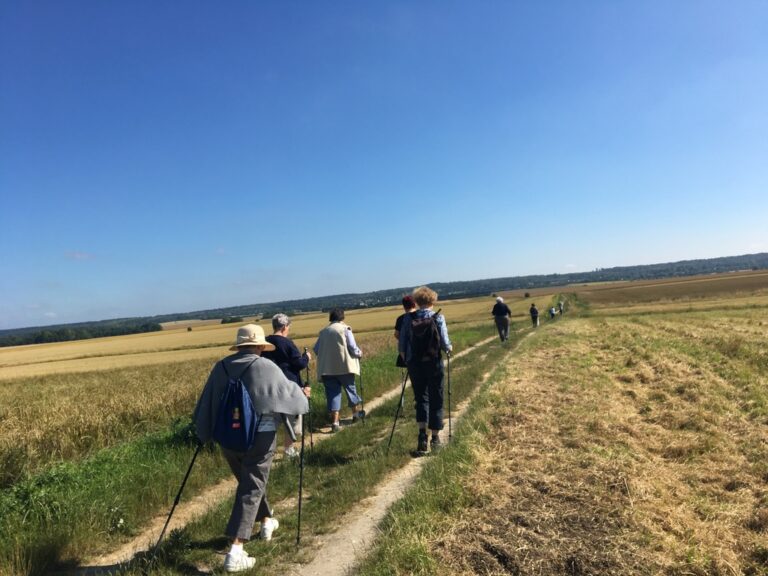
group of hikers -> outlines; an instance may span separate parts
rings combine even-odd
[[[277,443],[277,429],[284,424],[286,431],[283,448],[285,456],[292,458],[300,455],[294,443],[303,430],[302,416],[309,412],[310,381],[301,379],[313,356],[306,348],[301,353],[289,336],[291,319],[281,312],[272,317],[273,334],[266,336],[260,325],[248,324],[238,329],[235,344],[229,349],[235,353],[214,364],[195,409],[193,420],[201,446],[212,440],[220,445],[227,464],[238,481],[234,504],[225,531],[232,543],[223,563],[226,572],[238,572],[252,568],[256,562],[242,547],[252,537],[254,526],[260,522],[259,537],[268,541],[279,526],[267,499],[267,483]],[[424,455],[441,449],[444,414],[444,375],[443,354],[450,358],[452,346],[444,316],[433,309],[439,295],[427,286],[422,286],[402,298],[403,313],[396,319],[394,334],[398,345],[397,366],[406,368],[413,387],[418,432],[415,455]],[[342,395],[345,391],[353,423],[365,419],[362,395],[358,393],[355,380],[361,374],[360,363],[363,354],[341,308],[333,308],[329,314],[329,324],[320,331],[314,346],[317,378],[324,386],[331,433],[339,432]],[[491,311],[502,343],[508,342],[511,311],[500,295]],[[533,303],[529,311],[534,327],[538,325],[538,310]],[[255,422],[248,423],[245,412],[255,414]],[[560,315],[565,311],[561,300],[558,305]],[[240,403],[231,404],[238,393]],[[554,317],[556,310],[553,306],[549,314]],[[239,442],[248,433],[247,442]]]
[[[498,296],[491,312],[494,318],[501,342],[503,343],[509,340],[509,329],[512,312],[501,296]],[[557,307],[551,306],[549,310],[550,319],[554,319],[557,314],[564,315],[565,308],[565,304],[563,300],[559,300]],[[539,326],[539,312],[535,303],[532,303],[529,309],[529,313],[533,327]]]
[[[224,561],[225,572],[238,572],[252,568],[257,561],[243,549],[243,544],[252,538],[254,526],[260,522],[259,537],[268,541],[279,526],[267,499],[267,483],[277,444],[277,430],[281,424],[287,427],[283,449],[287,457],[298,456],[294,438],[302,433],[302,416],[309,411],[310,383],[300,377],[313,356],[305,349],[301,353],[289,337],[291,320],[284,314],[276,314],[272,319],[273,334],[267,337],[260,325],[250,324],[238,328],[235,344],[229,349],[235,353],[217,362],[210,373],[192,417],[200,445],[212,440],[220,445],[226,462],[238,482],[234,503],[225,532],[232,543]],[[416,451],[419,456],[440,449],[443,424],[444,373],[442,353],[450,356],[452,349],[444,316],[432,309],[437,300],[437,293],[423,285],[402,299],[404,313],[396,320],[395,333],[398,343],[397,365],[407,368],[414,392],[418,432]],[[356,389],[355,376],[360,377],[360,360],[363,356],[342,309],[334,308],[329,312],[329,324],[321,330],[313,347],[316,356],[317,378],[324,385],[331,433],[339,431],[342,390],[346,393],[353,423],[364,419],[363,399]],[[251,433],[247,444],[230,443],[229,438],[236,433],[239,437],[245,432]],[[249,406],[231,404],[231,398],[240,390]],[[244,413],[251,412],[256,415],[255,423],[247,424]]]

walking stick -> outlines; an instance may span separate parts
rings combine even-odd
[[[155,558],[160,544],[167,529],[174,511],[180,500],[181,495],[192,469],[199,452],[203,445],[202,443],[198,443],[191,462],[181,485],[167,519],[156,544],[155,545],[152,552],[152,560]]]
[[[405,393],[406,383],[408,379],[408,373],[406,369],[403,380],[400,398],[397,407],[389,440],[387,445],[386,454],[388,454],[394,434],[396,423],[403,405],[404,393]]]
[[[310,440],[310,452],[313,452],[313,432],[311,400],[311,395],[308,399],[309,408],[308,413],[309,422]],[[309,364],[307,364],[306,371],[306,380],[307,384],[311,389],[310,382]],[[309,348],[304,347],[304,353],[306,354]],[[303,443],[303,437],[302,440]]]
[[[360,366],[360,375],[359,373],[360,380],[360,401],[362,417],[361,417],[363,425],[365,422],[364,398],[363,391],[363,379],[362,362],[359,362]]]
[[[451,400],[452,396],[451,387],[451,382],[450,361],[451,355],[449,351],[446,355],[447,357],[447,369],[448,391],[448,395],[449,427],[449,431],[448,438],[450,444],[452,437],[452,431],[451,408]]]
[[[304,435],[305,422],[302,417],[302,431],[300,455],[300,475],[299,484],[298,507],[297,529],[296,544],[297,548],[300,544],[301,532],[301,523],[302,501],[303,488],[304,466],[305,433]]]

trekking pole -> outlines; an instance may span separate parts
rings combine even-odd
[[[450,444],[452,437],[452,431],[451,408],[451,397],[452,399],[451,383],[450,360],[451,356],[450,351],[447,355],[447,369],[448,391],[448,406],[449,418],[448,416],[449,424],[449,431],[448,438]]]
[[[181,495],[192,469],[199,452],[203,445],[202,443],[198,443],[191,462],[181,485],[167,519],[156,544],[155,545],[152,552],[152,559],[155,559],[159,546],[167,529],[174,511],[180,500]]]
[[[388,454],[393,438],[397,420],[399,416],[401,409],[403,406],[403,402],[406,385],[408,378],[408,373],[406,370],[403,380],[401,392],[400,399],[398,403],[395,415],[391,432],[385,453]]]
[[[308,412],[310,437],[310,452],[314,451],[313,450],[313,431],[311,401],[311,395],[308,399],[309,408]],[[310,381],[309,362],[306,368],[306,380],[307,384],[311,390]],[[309,348],[304,347],[304,353],[306,354]]]
[[[305,435],[304,433],[305,422],[302,417],[302,431],[300,455],[300,474],[299,483],[298,506],[297,531],[296,542],[297,548],[300,544],[301,530],[302,495],[303,491],[304,463]]]
[[[365,424],[365,412],[364,407],[363,384],[363,379],[362,362],[359,362],[360,366],[360,375],[359,373],[360,381],[360,399],[361,411],[363,415],[361,419],[363,424]]]

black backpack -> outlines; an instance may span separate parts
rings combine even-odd
[[[439,312],[431,316],[422,318],[411,316],[411,332],[410,336],[411,358],[416,361],[433,361],[440,358],[441,350],[441,341],[439,329],[437,325],[436,319]]]

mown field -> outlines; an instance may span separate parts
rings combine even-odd
[[[569,296],[588,316],[575,313],[536,331],[505,358],[472,415],[461,426],[450,456],[431,463],[418,483],[394,509],[382,527],[382,538],[358,572],[367,575],[420,574],[509,574],[768,575],[768,311],[762,286],[751,295],[740,294],[736,287],[721,283],[716,290],[698,285],[699,296],[679,303],[676,312],[662,296],[655,305],[644,297],[633,303],[623,294],[593,300],[584,292]],[[645,286],[644,290],[663,294],[662,287]]]

